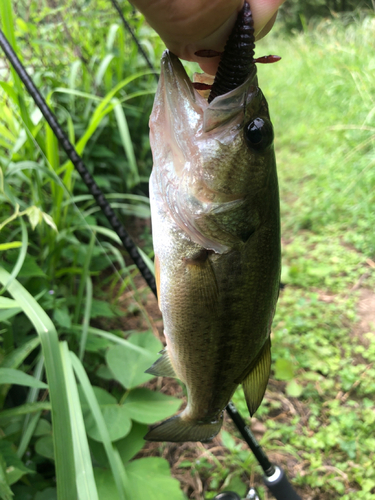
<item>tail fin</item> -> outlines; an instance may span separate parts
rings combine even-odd
[[[217,420],[206,423],[202,423],[185,419],[180,414],[169,419],[156,426],[152,427],[144,438],[145,440],[154,441],[184,442],[189,441],[197,442],[196,441],[206,442],[212,440],[217,435],[221,428],[223,420],[222,414]]]

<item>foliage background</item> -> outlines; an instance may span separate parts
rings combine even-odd
[[[0,499],[39,500],[58,498],[174,498],[212,498],[218,490],[232,489],[243,495],[250,480],[260,485],[259,469],[250,453],[243,446],[230,425],[211,446],[142,446],[146,426],[176,412],[180,401],[163,393],[183,395],[179,384],[152,380],[143,372],[156,358],[162,338],[150,313],[150,299],[133,266],[38,112],[3,58],[0,62],[0,247],[1,261],[0,332],[2,339],[0,374]],[[304,2],[287,0],[272,34],[257,45],[257,54],[280,53],[283,62],[259,69],[259,81],[269,103],[274,122],[282,204],[284,285],[273,327],[273,372],[266,398],[252,423],[271,458],[285,467],[305,498],[371,499],[374,493],[374,325],[375,211],[374,144],[374,40],[375,22],[371,2]],[[3,1],[0,5],[1,24],[30,73],[124,223],[131,227],[146,255],[152,260],[147,180],[152,164],[147,128],[156,82],[108,0],[69,0],[62,5],[51,0]],[[120,5],[156,69],[163,49],[162,42],[125,0]],[[245,415],[246,411],[241,390],[234,400]],[[371,312],[364,318],[360,309],[368,303]],[[170,464],[174,476],[180,479],[185,494],[170,474]]]

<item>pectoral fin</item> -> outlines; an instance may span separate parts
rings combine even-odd
[[[159,308],[160,310],[160,264],[158,256],[155,254],[154,264],[155,266],[155,278],[157,290],[157,297]]]
[[[270,349],[271,345],[269,338],[265,344],[255,366],[242,382],[245,397],[251,417],[256,412],[264,396],[269,377],[271,365],[271,353]]]
[[[144,372],[156,376],[177,377],[171,362],[167,349],[165,349],[160,352],[162,355],[149,369]]]
[[[203,248],[193,257],[183,259],[186,265],[186,269],[189,274],[191,284],[196,293],[196,300],[206,305],[210,311],[216,311],[218,304],[218,295],[219,295],[217,283],[214,271],[211,263],[209,257],[213,252]]]

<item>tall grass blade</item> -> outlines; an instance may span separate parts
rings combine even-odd
[[[10,353],[5,356],[0,364],[0,368],[8,368],[15,369],[19,367],[30,353],[40,344],[40,340],[38,336],[28,341],[20,347],[13,349]],[[11,388],[11,384],[2,384],[0,387],[0,407],[2,408],[7,395],[10,388]],[[18,307],[15,314],[17,314],[22,310]],[[5,297],[0,297],[0,301],[6,299]],[[2,319],[3,319],[0,315],[0,323]],[[9,301],[12,299],[7,299]],[[16,301],[13,302],[17,303]]]
[[[98,69],[97,73],[95,77],[95,86],[98,87],[100,86],[103,80],[103,77],[107,74],[108,68],[111,62],[114,58],[115,56],[112,54],[107,54],[102,61]]]
[[[142,249],[138,247],[138,250],[142,258],[153,275],[155,276],[155,269],[154,262],[144,253]]]
[[[29,403],[5,410],[2,410],[0,414],[0,424],[5,424],[17,417],[20,416],[41,411],[51,411],[51,403],[47,402],[37,402],[35,403]]]
[[[84,394],[100,434],[108,459],[114,479],[118,492],[120,500],[130,500],[126,495],[126,473],[124,468],[122,462],[118,460],[118,455],[110,439],[108,429],[96,397],[88,377],[83,366],[78,358],[74,353],[70,352],[71,362],[76,375],[81,385]]]
[[[14,266],[10,275],[9,281],[4,285],[0,291],[0,295],[2,295],[15,278],[16,278],[22,267],[27,253],[28,243],[28,235],[27,231],[26,226],[22,218],[19,218],[20,223],[21,227],[22,239],[22,245],[16,262]]]
[[[0,365],[1,367],[14,368],[14,369],[18,368],[21,364],[26,358],[40,343],[40,337],[36,336],[23,344],[23,345],[14,350],[10,353],[1,361]]]
[[[89,446],[88,444],[81,406],[76,382],[72,366],[72,362],[69,351],[68,346],[66,342],[62,342],[60,346],[63,362],[66,384],[68,391],[68,398],[71,420],[73,440],[75,464],[77,483],[77,487],[79,500],[98,500],[98,495],[93,470]]]
[[[89,225],[91,226],[81,226],[83,227],[78,226],[74,228],[70,228],[73,230],[78,229],[86,229],[90,228],[91,230],[103,235],[111,239],[120,244],[121,244],[121,240],[113,230],[100,226]],[[148,256],[138,247],[137,248],[138,250],[150,271],[154,274],[154,264]]]
[[[88,334],[88,329],[90,320],[92,303],[93,294],[93,290],[92,281],[90,277],[91,276],[87,276],[86,281],[86,297],[84,315],[82,329],[81,340],[80,342],[79,357],[82,362],[85,350]]]
[[[23,427],[23,431],[17,452],[17,457],[22,458],[28,446],[33,435],[40,418],[42,412],[37,412],[32,416],[29,414],[25,416]],[[41,356],[34,370],[34,377],[39,380],[43,377],[44,371],[44,358]],[[30,388],[27,398],[27,403],[33,403],[37,401],[39,393],[39,389],[35,388]]]
[[[77,500],[77,493],[75,479],[73,446],[69,410],[66,387],[57,333],[55,328],[49,317],[32,296],[18,281],[14,280],[9,286],[8,291],[18,303],[35,328],[40,337],[45,363],[47,378],[50,394],[54,444],[58,500]],[[3,285],[9,281],[10,274],[0,267],[0,281]]]
[[[91,261],[92,254],[95,242],[96,236],[95,232],[92,232],[90,240],[82,273],[76,301],[76,305],[73,320],[74,323],[78,322],[80,316],[80,312],[82,307],[82,303],[85,286],[87,282],[87,278],[89,275],[89,269]]]
[[[133,146],[131,139],[128,125],[125,114],[121,105],[118,99],[114,98],[113,101],[115,103],[114,110],[118,126],[121,139],[129,164],[130,169],[131,177],[127,176],[126,182],[129,189],[133,188],[133,187],[139,183],[139,174]]]
[[[38,423],[41,415],[41,411],[38,411],[31,416],[31,418],[27,418],[31,415],[25,415],[28,420],[21,438],[18,448],[17,452],[17,456],[21,459],[26,451],[29,444],[34,433]]]
[[[120,345],[123,345],[137,353],[142,354],[142,356],[149,356],[151,361],[153,362],[155,356],[151,352],[144,348],[136,345],[123,338],[113,334],[97,328],[89,327],[88,330],[89,333],[112,341]],[[81,327],[77,325],[73,325],[72,328],[73,331],[80,332]]]
[[[95,110],[91,118],[88,126],[80,140],[77,142],[76,147],[77,152],[81,155],[87,143],[99,126],[104,117],[113,110],[115,104],[112,101],[117,92],[134,80],[151,73],[146,71],[136,73],[126,78],[120,82],[109,92],[105,96]],[[69,159],[59,170],[58,174],[64,171],[72,165]],[[47,103],[52,93],[52,91],[47,98]],[[65,89],[65,92],[69,93],[69,91]]]
[[[11,0],[1,0],[0,5],[0,14],[3,21],[2,23],[4,32],[14,50],[17,52],[16,38],[15,38],[13,17],[12,10],[12,4]],[[22,84],[20,78],[12,66],[11,71],[16,90],[17,90],[17,100],[21,115],[27,129],[32,131],[33,127],[33,124],[29,115],[27,109],[24,98],[24,92]]]

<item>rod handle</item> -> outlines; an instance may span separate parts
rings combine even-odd
[[[269,490],[277,500],[302,500],[293,487],[289,481],[285,473],[279,466],[275,466],[275,471],[270,477],[264,476],[263,480],[265,484]]]

